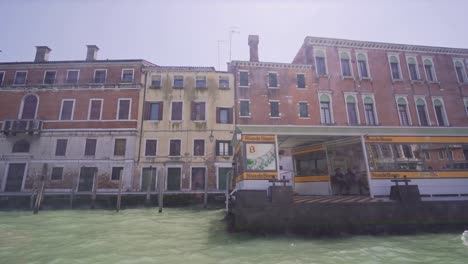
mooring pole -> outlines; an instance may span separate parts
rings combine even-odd
[[[207,196],[208,198],[207,188],[208,184],[207,183],[207,173],[205,173],[204,178],[204,198],[203,207],[206,208],[207,208]]]
[[[75,189],[78,184],[77,185],[78,179],[78,174],[76,179],[72,181],[72,184],[70,192],[70,207],[72,210],[73,206],[73,203],[75,191]]]
[[[162,174],[162,172],[160,177],[158,177],[158,204],[159,208],[158,212],[161,213],[162,213],[163,205],[164,185],[164,181],[165,183],[164,177],[165,179],[164,174]]]
[[[117,199],[116,211],[119,212],[121,204],[121,198],[122,182],[122,178],[123,170],[120,170],[119,177],[119,185]]]
[[[150,200],[151,196],[150,191],[151,193],[151,187],[153,175],[153,168],[151,165],[150,168],[149,178],[147,182],[146,194],[146,198],[145,203],[148,207],[150,204]]]
[[[43,174],[41,177],[41,186],[38,195],[36,196],[36,200],[33,212],[33,214],[37,214],[41,205],[41,202],[45,186],[45,177]]]
[[[96,178],[97,174],[97,169],[94,169],[93,179],[92,194],[91,209],[95,209],[96,194],[97,184]]]

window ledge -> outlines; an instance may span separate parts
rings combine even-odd
[[[281,119],[281,116],[275,117],[271,117],[270,115],[270,119]]]
[[[142,120],[146,122],[147,121],[149,121],[158,123],[162,120]]]
[[[251,118],[251,115],[247,116],[239,116],[239,118]]]
[[[160,86],[154,86],[150,85],[149,88],[152,89],[159,89],[162,87]]]
[[[417,79],[419,80],[410,80],[411,83],[421,83],[425,82],[421,79]]]
[[[392,82],[403,82],[403,79],[392,79]]]
[[[182,120],[170,120],[170,122],[175,123],[181,123],[184,121]]]
[[[320,78],[321,77],[328,78],[331,76],[328,74],[317,74],[318,77]]]
[[[322,123],[321,121],[321,125],[328,126],[334,126],[337,124],[335,122],[329,123]]]
[[[218,89],[223,90],[229,90],[232,88],[228,87],[218,87]]]
[[[372,81],[372,78],[370,77],[360,77],[360,80],[363,81]]]
[[[307,85],[306,87],[298,87],[296,84],[296,88],[302,90],[303,90],[307,89]]]
[[[271,87],[272,86],[267,86],[268,89],[279,89],[279,86]]]
[[[354,80],[354,76],[343,76],[342,74],[342,80]]]
[[[183,156],[177,155],[179,156],[173,156],[169,155],[168,158],[173,159],[181,158]]]
[[[192,120],[193,122],[198,123],[204,123],[208,121],[204,120]]]
[[[250,84],[246,86],[243,86],[239,85],[239,88],[250,88]]]
[[[207,86],[197,86],[194,88],[199,89],[207,89]]]
[[[304,119],[305,120],[310,119],[310,116],[306,116],[308,117],[299,117],[299,119]]]

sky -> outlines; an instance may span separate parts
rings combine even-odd
[[[50,60],[83,60],[86,54],[86,45],[93,44],[99,47],[98,59],[144,59],[159,65],[202,66],[212,66],[225,71],[230,52],[232,60],[249,60],[249,51],[247,39],[249,34],[260,35],[259,56],[261,61],[276,62],[291,62],[306,36],[328,37],[372,41],[464,48],[468,48],[468,36],[466,28],[466,13],[468,1],[460,0],[393,0],[389,1],[369,0],[298,0],[294,1],[260,0],[217,1],[213,0],[189,1],[123,0],[0,0],[0,62],[17,61],[33,61],[35,53],[35,46],[47,46],[51,48]]]

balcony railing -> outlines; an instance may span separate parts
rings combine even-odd
[[[4,120],[3,122],[2,129],[1,131],[7,136],[12,135],[10,136],[15,136],[16,134],[20,134],[22,133],[30,135],[36,135],[40,133],[42,128],[42,120],[32,119],[16,119],[12,120]]]

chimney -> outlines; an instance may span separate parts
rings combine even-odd
[[[258,62],[259,61],[258,50],[259,36],[257,35],[249,35],[248,38],[248,44],[250,48],[250,61],[254,62]]]
[[[36,46],[36,53],[35,57],[34,62],[40,63],[43,62],[47,62],[48,60],[49,55],[50,51],[52,51],[49,47],[45,46]]]
[[[86,61],[93,61],[97,59],[97,53],[99,49],[96,45],[87,45],[87,50]]]

